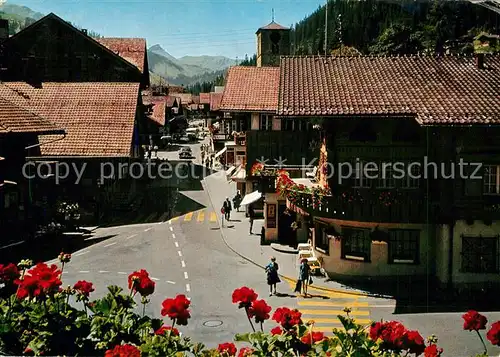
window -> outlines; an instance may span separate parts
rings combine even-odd
[[[263,115],[263,113],[260,117],[260,130],[268,131],[272,130],[272,115]]]
[[[499,273],[498,260],[498,244],[499,236],[491,237],[482,237],[462,236],[462,260],[461,271],[465,273]]]
[[[326,235],[326,230],[325,228],[320,226],[316,226],[315,229],[315,249],[319,249],[327,254],[328,254],[329,250],[329,238],[327,234]]]
[[[352,164],[352,170],[354,177],[354,188],[368,188],[372,187],[373,181],[377,179],[378,173],[374,169],[376,166],[372,164],[367,166],[366,162],[357,161]]]
[[[405,175],[404,175],[402,184],[403,188],[407,188],[411,189],[418,188],[420,187],[421,167],[420,165],[415,165],[409,166],[410,164],[409,163],[406,167],[405,171]]]
[[[343,259],[349,259],[370,262],[371,246],[371,239],[369,235],[370,230],[366,229],[362,229],[342,227],[342,250],[341,254]]]
[[[499,166],[495,165],[484,165],[483,186],[483,190],[484,194],[491,195],[496,195],[500,194],[500,171]]]
[[[394,171],[391,163],[386,163],[382,162],[378,167],[378,179],[377,188],[394,188],[395,186],[395,182],[394,175],[396,174]],[[369,175],[372,176],[375,174],[370,172]]]
[[[389,230],[389,240],[388,244],[389,254],[389,263],[401,263],[418,264],[419,260],[419,245],[420,231],[416,230]]]

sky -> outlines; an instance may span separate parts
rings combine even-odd
[[[146,38],[148,47],[159,44],[174,57],[208,55],[221,55],[226,57],[243,59],[245,55],[252,56],[256,51],[256,29],[271,23],[273,8],[276,22],[284,26],[290,26],[301,20],[325,3],[325,0],[154,0],[139,1],[121,0],[6,0],[10,3],[27,6],[33,10],[46,14],[52,12],[64,19],[82,28],[94,31],[105,37],[139,37]]]

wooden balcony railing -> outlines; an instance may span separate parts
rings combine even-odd
[[[431,208],[424,196],[419,192],[407,192],[400,192],[396,201],[390,204],[386,204],[375,194],[361,200],[357,199],[350,202],[341,196],[324,196],[320,204],[314,205],[311,194],[303,193],[296,195],[297,199],[290,202],[315,217],[321,217],[334,219],[367,222],[392,223],[427,223],[434,219]]]

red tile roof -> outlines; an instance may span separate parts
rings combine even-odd
[[[181,86],[175,86],[171,85],[169,86],[168,87],[168,93],[170,94],[174,94],[184,93],[184,88]]]
[[[146,55],[146,40],[143,38],[95,38],[93,39],[99,42],[99,43],[118,55],[137,67],[141,72],[144,72],[145,59]]]
[[[176,97],[180,98],[182,106],[183,105],[188,105],[193,103],[192,94],[188,93],[179,93],[175,95]]]
[[[447,123],[470,124],[480,124],[500,123],[500,56],[485,56],[485,63],[489,69],[476,69],[474,57],[422,57],[418,56],[402,57],[316,57],[311,56],[297,57],[282,57],[281,62],[280,89],[278,115],[289,116],[388,115],[413,115],[420,124],[442,124]]]
[[[50,134],[60,134],[64,133],[64,129],[58,127],[53,123],[27,110],[20,107],[5,99],[0,97],[0,134],[13,133],[27,133]]]
[[[210,104],[210,93],[200,93],[200,104]]]
[[[177,104],[179,104],[179,99],[177,97],[170,95],[168,96],[167,97],[167,104],[166,104],[168,108],[169,108],[173,107],[176,100],[177,100]]]
[[[221,103],[223,95],[223,93],[210,93],[210,111],[218,111],[220,108]]]
[[[221,110],[236,111],[276,111],[278,103],[278,96],[280,73],[280,67],[261,67],[239,66],[235,66],[230,68],[228,72],[222,100],[220,107]]]
[[[200,104],[200,96],[197,96],[193,95],[192,98],[193,103],[196,104]]]
[[[153,112],[150,116],[151,119],[156,123],[162,126],[166,125],[165,124],[166,104],[166,99],[167,98],[163,97],[163,100],[158,100],[153,102]]]
[[[42,88],[35,88],[23,82],[5,82],[0,85],[0,97],[47,119],[66,130],[68,136],[63,140],[47,143],[50,140],[57,138],[49,135],[40,136],[40,141],[48,144],[40,147],[42,155],[53,156],[123,157],[131,156],[132,140],[139,93],[139,83],[55,83],[51,82],[43,83]]]
[[[287,27],[285,27],[273,21],[267,25],[260,28],[259,29],[257,32],[258,32],[261,30],[286,30],[290,29]]]

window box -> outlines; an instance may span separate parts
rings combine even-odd
[[[370,262],[371,250],[371,246],[370,229],[363,229],[347,227],[342,227],[341,253],[341,257],[344,259],[362,261],[366,262]]]
[[[404,264],[415,264],[415,261],[414,260],[404,259],[394,259],[393,263]]]
[[[347,254],[344,258],[348,260],[354,260],[361,261],[365,261],[365,258],[363,257],[348,255]]]
[[[495,274],[499,272],[499,236],[492,236],[488,237],[480,236],[466,236],[462,235],[462,257],[461,272],[468,273]]]
[[[389,264],[393,263],[406,264],[418,264],[419,258],[420,230],[414,230],[394,229],[389,231],[389,239],[388,246],[389,252],[388,256],[389,260]]]

